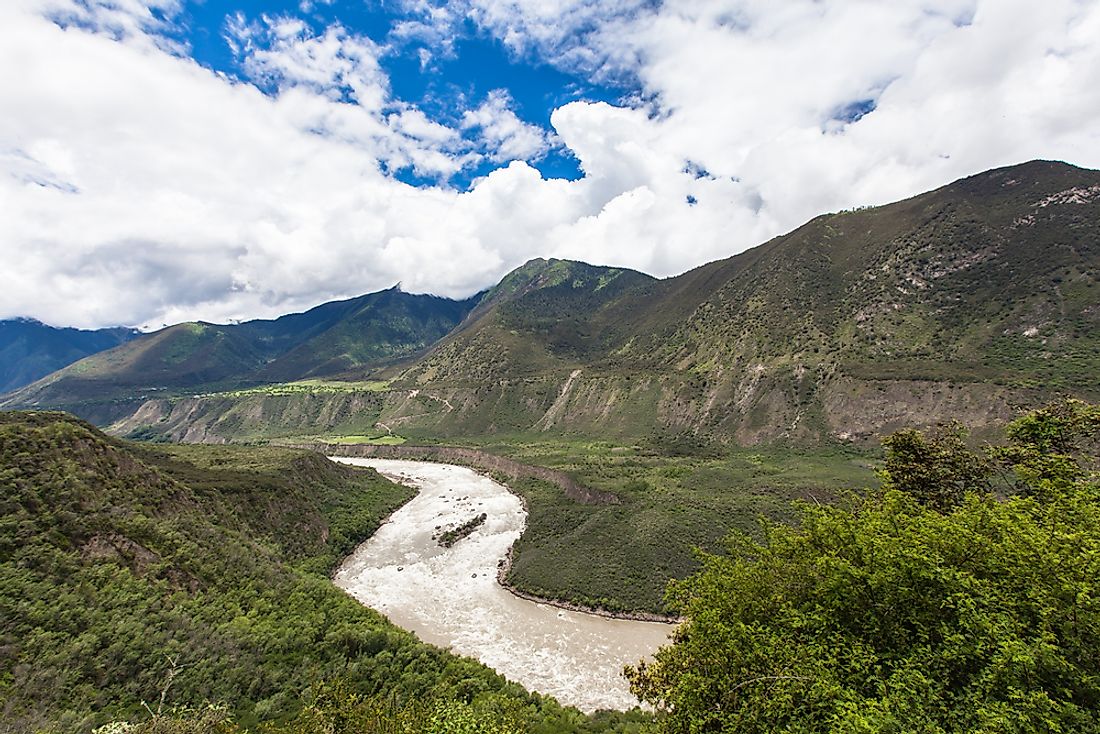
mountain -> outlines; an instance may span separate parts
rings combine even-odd
[[[433,347],[430,354],[401,376],[403,380],[428,380],[434,382],[482,383],[496,379],[509,379],[541,374],[602,358],[617,341],[615,324],[603,318],[605,311],[623,298],[657,282],[655,278],[633,270],[595,266],[584,263],[553,259],[535,259],[513,271],[487,293],[465,324]]]
[[[113,328],[94,330],[83,330],[72,328],[59,328],[47,325],[33,319],[21,318],[0,321],[0,394],[17,389],[89,355],[109,349],[139,336],[141,332],[126,328]]]
[[[1056,394],[1097,395],[1100,357],[1100,173],[1063,164],[1039,161],[974,176],[896,204],[822,216],[757,248],[662,281],[640,278],[584,307],[571,308],[560,283],[494,301],[491,294],[466,325],[393,380],[395,387],[410,386],[437,396],[453,409],[405,421],[404,431],[420,426],[427,434],[505,431],[571,431],[604,436],[638,436],[655,427],[661,440],[683,434],[707,442],[870,437],[910,423],[926,424],[957,418],[982,426],[1010,417],[1016,406],[1037,404]],[[380,418],[390,424],[412,413],[396,405]],[[562,309],[548,322],[534,318],[549,302]],[[541,358],[532,370],[530,354]]]
[[[271,321],[253,321],[242,325],[243,330],[259,342],[278,349],[278,356],[256,373],[256,378],[265,381],[296,380],[366,370],[407,358],[428,348],[458,325],[479,301],[482,294],[460,301],[428,295],[410,295],[395,287],[388,290],[341,302],[326,303],[302,314],[287,316]]]
[[[18,391],[4,403],[8,406],[58,406],[101,422],[138,396],[241,386],[336,375],[352,370],[372,369],[424,350],[459,323],[476,303],[478,296],[461,302],[428,295],[412,295],[395,288],[351,299],[323,304],[303,313],[227,325],[193,322],[169,326],[78,362]]]
[[[481,436],[570,434],[672,446],[868,440],[906,425],[927,425],[956,418],[979,428],[1005,421],[1019,408],[1038,405],[1060,394],[1097,397],[1100,368],[1100,172],[1053,162],[1036,161],[979,174],[895,204],[819,216],[800,228],[740,254],[661,281],[629,270],[556,260],[534,260],[510,274],[483,297],[465,320],[424,354],[386,367],[384,387],[308,392],[275,400],[259,394],[130,398],[108,416],[121,432],[153,428],[166,438],[217,441],[248,437],[310,435],[381,427],[421,441]],[[28,388],[7,405],[26,403],[36,393]],[[68,388],[47,397],[57,405],[73,394]]]

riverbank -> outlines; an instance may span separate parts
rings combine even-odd
[[[504,475],[515,479],[528,478],[546,481],[559,487],[567,498],[582,504],[599,505],[621,505],[621,499],[613,493],[594,489],[579,482],[568,473],[550,468],[528,464],[477,449],[463,447],[420,445],[338,444],[317,441],[306,443],[292,443],[287,446],[312,450],[330,457],[359,458],[373,458],[433,462],[466,466],[478,471]]]

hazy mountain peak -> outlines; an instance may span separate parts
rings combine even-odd
[[[137,330],[122,327],[94,330],[53,327],[31,317],[18,317],[13,319],[0,321],[0,393],[19,388],[84,357],[121,344],[140,335]]]

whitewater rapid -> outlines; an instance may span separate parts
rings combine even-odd
[[[497,569],[524,528],[526,514],[522,502],[504,486],[466,467],[415,461],[333,457],[334,462],[373,467],[387,477],[419,489],[418,495],[399,510],[345,560],[334,576],[335,583],[364,604],[383,612],[392,622],[417,634],[421,639],[477,659],[530,690],[552,695],[563,703],[590,712],[599,709],[626,710],[638,704],[621,673],[623,666],[649,656],[666,641],[673,628],[668,624],[613,619],[561,609],[514,596],[497,583]],[[443,548],[431,536],[483,513],[487,516],[482,526],[450,548]]]

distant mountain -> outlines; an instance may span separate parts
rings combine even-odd
[[[113,328],[94,330],[83,330],[72,328],[56,328],[28,318],[0,320],[0,393],[4,393],[21,387],[87,356],[116,346],[139,336],[139,331],[127,328]]]
[[[460,301],[428,295],[412,295],[395,288],[344,301],[326,303],[302,314],[289,315],[273,321],[253,321],[241,325],[245,334],[250,334],[255,341],[277,351],[278,355],[255,374],[257,378],[266,381],[282,381],[334,375],[387,365],[417,354],[431,346],[460,323],[479,301],[482,294]]]
[[[59,406],[99,421],[109,417],[111,412],[141,396],[201,389],[227,388],[316,377],[327,377],[347,372],[377,368],[424,350],[456,326],[477,302],[478,296],[460,302],[428,295],[412,295],[395,288],[347,300],[323,304],[308,311],[278,318],[225,325],[192,322],[169,326],[78,362],[16,392],[0,406]]]
[[[274,403],[262,396],[229,394],[168,400],[145,394],[113,407],[108,417],[124,432],[155,425],[159,435],[190,440],[231,440],[238,436],[314,435],[351,426],[381,426],[423,440],[497,434],[572,434],[693,449],[733,442],[864,440],[900,427],[960,419],[973,426],[992,425],[1061,394],[1100,398],[1100,173],[1060,163],[1037,161],[979,174],[895,204],[825,215],[758,247],[662,281],[634,271],[559,260],[531,260],[489,291],[454,329],[422,355],[396,354],[384,371],[388,386],[363,394],[306,393]],[[303,362],[271,360],[253,370],[282,378],[305,375],[310,364],[340,350],[334,346]],[[72,383],[55,392],[40,389],[46,381],[16,397],[63,405],[75,395]]]

